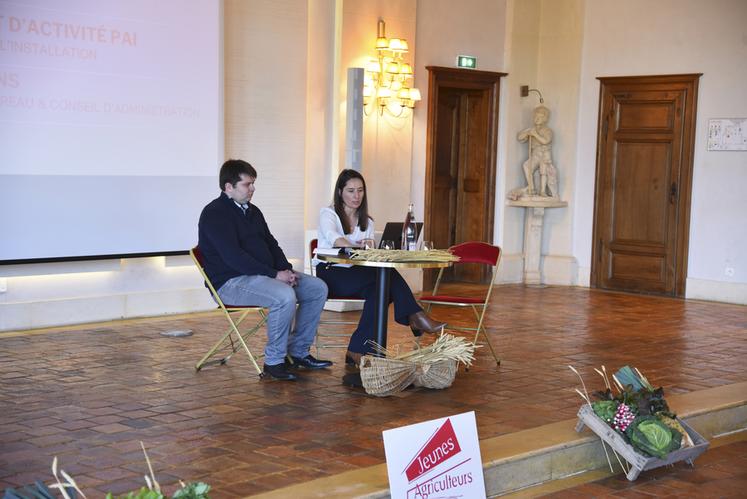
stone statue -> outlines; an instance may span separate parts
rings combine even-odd
[[[534,126],[520,131],[517,137],[519,141],[528,143],[528,158],[522,165],[527,184],[525,188],[514,189],[509,194],[509,198],[513,200],[535,197],[558,199],[557,171],[552,163],[551,146],[553,135],[552,130],[546,126],[550,115],[549,108],[539,104],[534,111]],[[536,188],[535,175],[539,171],[539,189]]]

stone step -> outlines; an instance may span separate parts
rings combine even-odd
[[[480,441],[487,495],[491,497],[509,494],[595,470],[609,473],[607,461],[599,439],[587,429],[578,434],[574,429],[577,421],[575,418]],[[707,440],[747,430],[747,382],[666,397],[670,407],[683,419]],[[318,498],[389,498],[386,466],[382,464],[359,469],[264,493],[251,497],[265,499],[275,499],[291,497]]]

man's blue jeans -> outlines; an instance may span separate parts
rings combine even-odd
[[[293,287],[276,279],[260,275],[235,277],[223,284],[217,292],[224,304],[251,306],[260,306],[269,308],[267,327],[268,340],[265,349],[265,365],[275,365],[283,363],[287,353],[299,359],[309,355],[309,348],[315,337],[321,313],[327,297],[327,285],[319,278],[296,272],[298,285]],[[294,331],[290,333],[294,317],[295,321]]]

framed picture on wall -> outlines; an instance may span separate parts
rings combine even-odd
[[[720,119],[709,119],[708,144],[707,149],[710,151],[747,151],[747,118],[724,118]]]

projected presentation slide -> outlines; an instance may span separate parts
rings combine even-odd
[[[220,3],[213,0],[176,1],[52,0],[0,1],[0,211],[0,261],[10,260],[177,251],[189,248],[195,237],[195,225],[201,206],[217,193],[216,173],[222,154],[222,81],[220,57]]]

